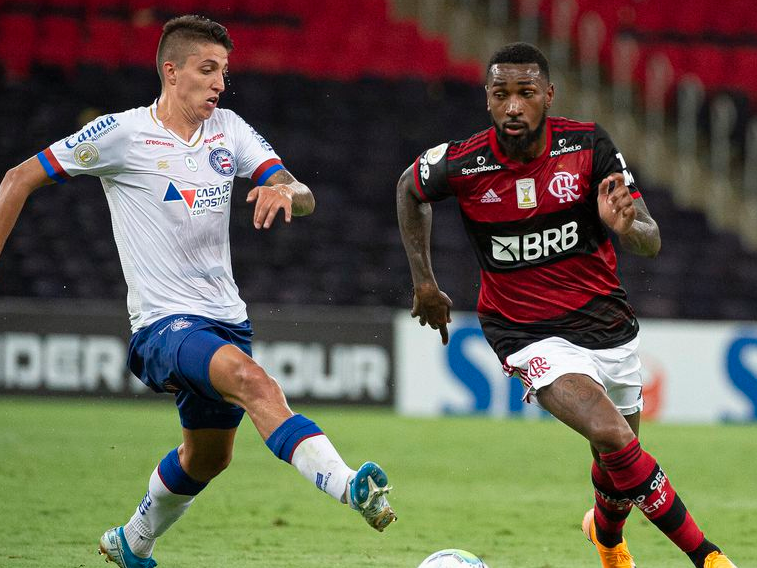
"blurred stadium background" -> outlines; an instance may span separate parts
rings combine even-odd
[[[757,311],[757,123],[752,116],[757,94],[757,15],[748,2],[687,0],[671,5],[651,0],[322,0],[272,0],[203,2],[199,0],[0,0],[1,105],[0,170],[4,171],[100,115],[150,103],[160,90],[153,57],[163,21],[177,14],[199,12],[227,24],[236,45],[224,104],[240,113],[270,141],[293,172],[312,187],[318,202],[317,214],[267,232],[252,231],[243,182],[237,183],[231,227],[234,274],[258,328],[257,352],[284,379],[293,399],[390,405],[411,413],[486,411],[523,413],[515,388],[500,388],[497,364],[465,342],[482,342],[476,324],[465,315],[475,308],[478,285],[476,265],[453,202],[435,207],[433,242],[438,280],[461,312],[458,348],[445,352],[429,345],[435,336],[409,326],[410,279],[396,224],[393,192],[398,175],[425,148],[487,128],[481,70],[492,51],[510,40],[537,42],[551,58],[558,99],[553,113],[600,122],[609,130],[629,162],[664,237],[662,255],[652,260],[619,254],[619,273],[640,318],[662,325],[649,353],[649,418],[754,419],[757,415],[757,379],[750,359],[757,337],[749,328]],[[3,392],[131,394],[138,390],[119,361],[128,333],[123,302],[126,291],[98,179],[81,177],[66,186],[42,189],[31,197],[7,245],[0,267]],[[457,382],[423,409],[411,401],[418,393],[403,387],[418,361]],[[308,366],[321,369],[321,382],[309,378]],[[723,394],[723,404],[712,404],[711,389]]]
[[[607,128],[628,161],[663,235],[663,252],[652,260],[619,253],[619,273],[642,322],[648,420],[687,423],[748,422],[731,442],[728,480],[711,471],[707,487],[719,494],[723,481],[733,490],[726,511],[697,504],[714,515],[742,528],[741,551],[753,550],[754,518],[754,422],[757,418],[757,126],[757,12],[750,0],[385,0],[0,0],[0,173],[99,116],[151,103],[160,91],[153,57],[163,21],[176,14],[201,13],[226,24],[236,44],[223,106],[233,108],[269,140],[290,170],[314,190],[317,213],[263,233],[252,230],[244,180],[237,180],[230,234],[235,276],[256,328],[255,355],[282,383],[293,404],[372,406],[389,415],[485,414],[500,417],[539,416],[520,402],[518,384],[507,384],[473,317],[478,289],[476,263],[453,203],[435,205],[433,243],[437,279],[456,304],[449,349],[442,349],[436,334],[410,319],[411,283],[396,224],[393,193],[400,173],[427,147],[489,127],[482,85],[484,64],[499,45],[519,39],[536,43],[550,56],[558,97],[552,114],[597,121]],[[0,451],[5,457],[12,515],[28,514],[24,479],[13,459],[30,462],[36,453],[24,445],[25,432],[49,411],[15,395],[38,395],[60,402],[62,397],[90,397],[153,398],[124,368],[128,329],[123,278],[99,181],[81,176],[64,186],[43,188],[30,198],[0,260],[0,399]],[[497,538],[509,543],[487,557],[492,561],[511,553],[524,567],[532,549],[526,537],[516,553],[509,535],[522,520],[494,510],[481,518],[501,520]],[[699,426],[654,425],[671,450],[698,447]],[[403,475],[401,456],[415,451],[398,446],[417,423],[402,422],[378,453]],[[418,535],[399,553],[405,563],[449,544]],[[29,439],[42,457],[61,431],[40,421],[42,429]],[[0,527],[1,567],[35,536],[13,541]],[[65,566],[79,565],[79,542],[90,542],[88,525],[72,537]],[[104,429],[108,406],[81,422],[84,430]],[[656,540],[657,567],[679,566]],[[374,557],[356,559],[347,555],[343,565],[387,566]],[[732,439],[727,429],[707,431],[712,443],[724,445]],[[428,428],[442,439],[458,427],[441,421]],[[42,558],[20,556],[11,566],[39,566]],[[481,537],[474,520],[463,517],[472,542]],[[594,565],[590,556],[565,568]],[[107,462],[116,475],[126,462]],[[346,428],[362,421],[349,413]],[[492,473],[482,464],[477,481]],[[324,565],[314,558],[297,565]],[[131,508],[130,494],[118,506]],[[459,534],[445,523],[446,535]]]
[[[695,420],[757,418],[757,369],[750,362],[757,335],[749,328],[757,313],[757,125],[752,115],[757,101],[757,14],[746,0],[685,0],[671,5],[652,0],[235,0],[210,3],[194,0],[0,0],[0,123],[0,170],[4,171],[100,115],[150,103],[160,90],[153,57],[163,21],[176,14],[199,12],[226,24],[236,44],[224,104],[238,111],[272,143],[293,173],[312,187],[318,202],[317,214],[267,232],[252,231],[243,182],[237,184],[230,230],[235,276],[258,329],[257,353],[282,377],[295,400],[373,403],[429,413],[468,410],[521,413],[516,387],[501,390],[497,363],[465,342],[482,342],[476,324],[465,316],[474,309],[478,289],[476,264],[453,202],[435,206],[433,242],[438,280],[462,313],[459,350],[427,347],[431,363],[419,355],[435,335],[407,326],[411,284],[396,224],[393,193],[398,175],[423,149],[488,127],[482,87],[484,61],[501,44],[520,39],[539,44],[551,58],[558,99],[553,113],[600,122],[608,129],[631,166],[664,238],[661,256],[652,260],[619,254],[619,273],[640,318],[662,323],[661,341],[650,342],[650,417]],[[31,197],[6,247],[0,268],[2,392],[84,392],[131,394],[138,390],[119,362],[128,333],[123,303],[126,291],[99,180],[82,176],[66,186],[42,189]],[[412,356],[458,383],[426,409],[415,408],[402,384],[412,372]],[[313,365],[321,369],[321,387],[306,384]],[[711,389],[723,394],[723,404],[712,404]],[[403,347],[412,344],[414,352],[405,357]]]

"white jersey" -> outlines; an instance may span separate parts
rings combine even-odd
[[[180,313],[199,315],[230,323],[238,323],[246,320],[246,305],[241,299],[232,275],[229,241],[230,200],[234,176],[251,178],[255,185],[261,185],[276,171],[283,168],[281,160],[265,140],[233,111],[217,108],[187,143],[164,127],[156,115],[157,104],[97,118],[75,134],[56,142],[37,156],[51,178],[59,182],[81,173],[100,177],[109,204],[114,235],[128,289],[127,303],[133,332],[165,316]]]

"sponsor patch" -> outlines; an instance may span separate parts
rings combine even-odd
[[[231,152],[225,148],[217,148],[212,150],[209,156],[209,162],[212,168],[219,174],[229,177],[235,175],[236,169],[234,158]]]
[[[111,115],[94,122],[90,123],[83,129],[76,134],[70,137],[65,140],[65,146],[70,149],[75,148],[79,144],[90,141],[94,141],[104,136],[118,127],[120,123]]]
[[[496,171],[502,169],[502,166],[499,164],[491,164],[487,165],[486,164],[471,168],[462,168],[461,171],[462,175],[466,176],[469,175],[482,173],[492,171]]]
[[[448,143],[444,143],[430,149],[426,152],[426,158],[429,165],[434,165],[438,163],[442,158],[445,154],[448,147]]]
[[[205,215],[209,210],[217,209],[228,204],[230,200],[232,181],[226,181],[222,185],[205,187],[184,189],[176,187],[173,182],[170,181],[162,202],[183,202],[193,216]]]
[[[550,157],[556,157],[564,154],[576,152],[583,150],[581,144],[577,144],[566,146],[567,142],[566,139],[563,138],[558,141],[559,149],[550,151]]]
[[[160,146],[173,148],[175,145],[174,143],[167,141],[152,139],[146,139],[145,144],[149,146]]]
[[[99,152],[93,144],[89,143],[81,143],[74,151],[74,161],[80,166],[86,168],[94,166],[99,160]]]
[[[530,233],[522,235],[500,236],[492,236],[492,255],[493,259],[505,264],[511,264],[523,261],[528,262],[536,262],[544,258],[567,252],[577,246],[579,242],[578,225],[576,221],[571,221],[559,227],[551,227],[539,232]]]
[[[516,181],[517,204],[519,209],[525,209],[537,207],[537,201],[535,181],[533,178],[523,178]]]
[[[188,169],[193,172],[196,172],[198,169],[198,165],[195,159],[190,156],[186,156],[185,159],[185,164],[187,168]]]
[[[220,132],[208,138],[204,139],[203,143],[205,144],[209,144],[225,137],[224,133]]]

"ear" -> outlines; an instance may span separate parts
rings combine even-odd
[[[550,83],[546,92],[545,106],[548,110],[552,105],[555,93],[554,83]]]
[[[169,61],[165,61],[163,64],[163,72],[164,80],[166,84],[175,85],[177,81],[177,66],[173,62]]]
[[[491,111],[489,100],[489,88],[488,84],[485,84],[484,87],[486,95],[486,105],[487,111]]]

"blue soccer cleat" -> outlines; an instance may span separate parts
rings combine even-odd
[[[349,481],[348,502],[350,507],[360,512],[370,526],[381,532],[390,524],[398,519],[389,503],[385,495],[393,488],[388,485],[388,480],[386,475],[379,465],[373,462],[366,462],[357,471],[354,478]]]
[[[110,529],[104,533],[100,540],[99,547],[99,553],[106,556],[106,562],[113,562],[121,568],[153,568],[158,564],[152,557],[146,558],[142,558],[135,555],[131,550],[126,540],[122,526]]]

